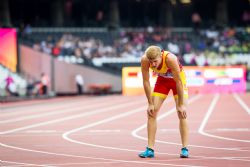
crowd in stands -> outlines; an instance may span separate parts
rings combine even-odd
[[[33,49],[43,52],[58,58],[58,59],[73,63],[87,63],[98,66],[102,66],[102,63],[108,62],[113,63],[120,62],[134,62],[139,63],[145,48],[152,44],[156,44],[160,46],[164,49],[168,50],[177,55],[184,65],[196,65],[200,66],[215,65],[226,65],[245,64],[250,70],[250,28],[227,28],[218,30],[214,28],[194,31],[191,29],[187,29],[176,31],[174,29],[164,28],[157,28],[149,27],[144,29],[122,30],[114,33],[108,32],[101,32],[104,34],[92,35],[87,36],[71,33],[62,33],[58,36],[53,36],[53,32],[44,39],[33,42]],[[47,88],[49,80],[42,74],[40,79],[35,80],[29,77],[22,77],[16,73],[11,72],[6,68],[0,65],[0,97],[7,96],[24,96],[22,95],[34,96],[47,94]],[[37,34],[33,33],[30,26],[22,37],[29,36],[29,39],[35,38]]]
[[[46,74],[41,74],[41,78],[36,80],[30,77],[25,77],[15,72],[13,72],[1,65],[0,66],[0,99],[6,97],[22,97],[26,96],[31,97],[45,95],[49,94],[47,89],[49,80]]]
[[[5,66],[0,65],[0,74],[1,72],[0,79],[0,97],[7,96],[17,96],[25,94],[25,89],[27,85],[27,83],[25,79],[16,73],[11,72],[11,71],[4,67]]]
[[[105,38],[112,38],[111,42],[104,38],[92,37],[82,38],[79,36],[68,33],[62,34],[60,38],[56,40],[52,36],[48,36],[46,40],[39,41],[33,45],[34,49],[50,54],[61,59],[72,60],[71,62],[80,63],[91,63],[96,62],[97,65],[99,62],[95,60],[101,60],[109,58],[131,59],[139,62],[139,58],[143,53],[146,47],[151,44],[156,44],[167,50],[169,50],[180,57],[183,63],[189,65],[200,65],[198,66],[212,65],[248,64],[250,67],[250,57],[249,53],[250,49],[250,28],[228,28],[217,30],[219,29],[213,28],[204,30],[192,31],[181,31],[177,32],[172,29],[166,28],[157,28],[149,27],[142,30],[134,31],[136,30],[121,30],[114,35],[109,32],[103,32],[106,33],[110,33]]]

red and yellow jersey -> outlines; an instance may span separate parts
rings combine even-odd
[[[178,96],[177,94],[176,83],[173,78],[173,76],[170,68],[168,68],[166,63],[167,59],[167,56],[172,53],[166,51],[162,51],[162,62],[158,68],[153,68],[150,63],[150,68],[159,76],[157,79],[154,90],[152,94],[152,96],[158,96],[162,98],[166,98],[170,90],[172,90],[174,97],[177,98]],[[179,61],[178,62],[180,69],[180,76],[183,86],[184,92],[184,98],[188,98],[188,89],[186,86],[186,77],[182,66]]]
[[[153,68],[150,63],[150,67],[153,71],[153,72],[159,76],[161,76],[165,78],[173,78],[173,76],[171,71],[172,70],[168,68],[166,62],[167,56],[172,53],[167,51],[162,51],[162,62],[158,68]],[[181,71],[183,70],[182,67],[182,66],[178,60],[179,66]]]

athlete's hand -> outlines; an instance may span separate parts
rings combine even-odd
[[[182,119],[186,119],[187,117],[186,111],[186,107],[183,105],[179,105],[181,106],[177,106],[177,110],[179,118]]]
[[[149,104],[147,110],[148,116],[149,116],[153,117],[154,115],[154,105],[153,104]]]

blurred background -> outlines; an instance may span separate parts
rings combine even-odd
[[[125,0],[93,0],[89,1],[75,0],[0,0],[0,101],[6,101],[41,98],[50,98],[55,96],[74,95],[103,95],[116,93],[126,95],[136,95],[143,94],[142,82],[140,71],[140,58],[149,45],[154,44],[177,55],[183,65],[187,66],[186,72],[191,93],[219,93],[244,92],[249,91],[250,73],[250,0]],[[152,82],[156,76],[152,75]]]

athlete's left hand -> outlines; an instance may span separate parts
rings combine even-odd
[[[180,119],[186,119],[187,117],[186,111],[186,107],[183,105],[179,106],[177,106],[177,111]]]

